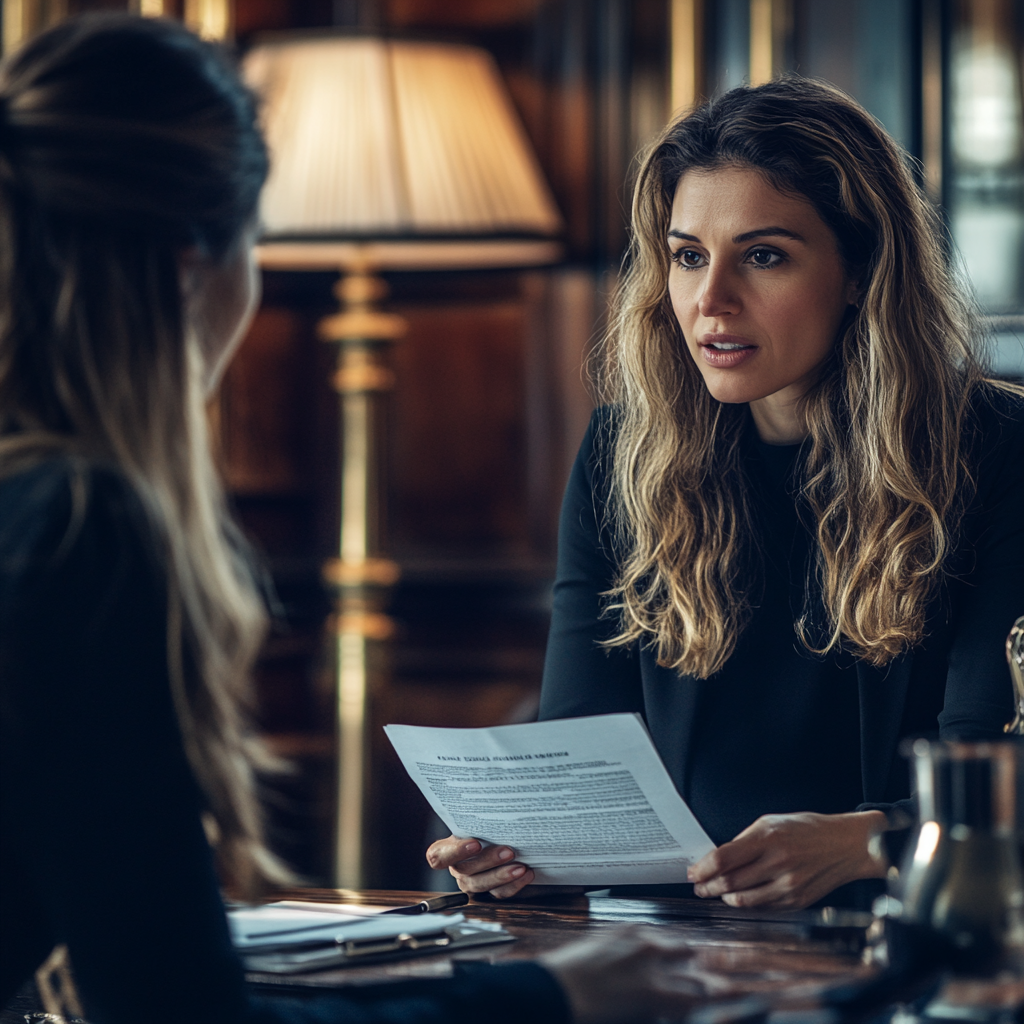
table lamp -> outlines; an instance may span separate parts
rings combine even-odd
[[[381,549],[380,496],[385,464],[381,431],[383,397],[395,384],[388,349],[406,330],[403,320],[376,308],[388,289],[375,271],[514,267],[550,264],[561,258],[561,219],[490,55],[470,46],[324,34],[272,38],[255,46],[244,60],[244,75],[262,97],[262,119],[271,155],[271,171],[261,203],[265,234],[257,253],[264,269],[340,271],[335,293],[342,309],[319,323],[319,337],[338,346],[334,385],[340,396],[341,441],[339,553],[323,569],[336,597],[332,626],[336,647],[337,806],[335,822],[334,885],[360,889],[366,882],[370,699],[383,680],[381,649],[394,632],[385,606],[400,569]]]

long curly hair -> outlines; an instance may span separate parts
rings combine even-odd
[[[708,393],[669,304],[667,234],[676,185],[687,170],[735,167],[756,169],[776,190],[808,200],[835,235],[847,275],[860,284],[861,302],[844,320],[832,351],[802,403],[808,431],[799,500],[817,541],[817,563],[797,631],[806,647],[822,653],[842,647],[874,666],[883,665],[923,639],[927,603],[937,588],[972,484],[967,452],[972,395],[986,382],[976,351],[978,320],[950,268],[937,215],[914,181],[908,157],[864,108],[829,84],[790,76],[755,88],[740,87],[676,120],[656,140],[641,164],[633,198],[631,252],[602,352],[601,397],[615,407],[614,428],[609,437],[610,521],[621,555],[619,576],[607,597],[620,626],[610,645],[648,644],[661,664],[703,679],[722,669],[750,618],[759,572],[750,492],[743,466],[747,408],[718,402]]]
[[[97,14],[68,21],[34,40],[0,67],[0,474],[7,475],[45,458],[71,454],[73,464],[113,463],[137,492],[163,552],[168,594],[167,656],[170,682],[189,763],[205,795],[222,872],[240,892],[253,892],[260,879],[287,877],[263,844],[254,770],[263,761],[243,715],[250,673],[264,634],[266,615],[237,531],[228,516],[208,443],[201,344],[189,327],[180,276],[180,257],[188,250],[215,267],[235,255],[246,227],[253,221],[268,159],[256,122],[254,102],[220,52],[170,21]]]

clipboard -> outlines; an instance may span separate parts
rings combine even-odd
[[[394,936],[362,939],[342,939],[327,943],[319,943],[265,951],[240,951],[245,968],[251,972],[268,974],[289,975],[319,970],[376,963],[415,956],[451,952],[470,947],[516,941],[514,937],[495,922],[466,920],[459,915],[448,925],[435,931],[417,934],[399,931]]]

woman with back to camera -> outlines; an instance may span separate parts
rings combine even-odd
[[[1024,608],[1024,389],[987,379],[976,352],[978,326],[948,267],[936,216],[912,179],[906,156],[870,115],[838,90],[817,81],[788,78],[759,87],[737,89],[668,126],[643,163],[635,191],[631,259],[605,347],[604,407],[595,412],[569,481],[560,526],[558,569],[540,718],[640,711],[675,784],[718,847],[689,871],[697,896],[721,896],[729,905],[794,907],[864,898],[846,883],[883,877],[912,811],[907,770],[897,753],[899,738],[924,732],[969,739],[999,736],[1013,709],[1003,652],[1006,633]],[[432,845],[427,859],[450,869],[464,890],[508,898],[524,890],[534,875],[509,849],[453,837]],[[871,841],[885,831],[896,843]]]
[[[683,957],[677,945],[660,936],[624,934],[566,949],[537,963],[470,970],[443,981],[364,988],[296,1003],[250,999],[228,932],[216,874],[242,896],[284,876],[263,846],[253,780],[259,761],[240,708],[266,619],[243,545],[227,514],[208,450],[204,406],[253,311],[259,285],[252,253],[258,197],[268,165],[251,98],[217,51],[171,22],[112,16],[70,20],[33,41],[0,68],[0,1006],[4,1006],[59,942],[66,944],[86,1014],[94,1024],[230,1024],[244,1021],[435,1022],[476,1013],[497,1021],[644,1020],[685,1005],[693,984],[672,969]]]

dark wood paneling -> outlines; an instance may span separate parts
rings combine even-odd
[[[438,548],[457,551],[525,548],[529,542],[525,487],[524,360],[523,343],[525,310],[522,303],[504,303],[402,308],[410,329],[394,354],[398,382],[395,395],[395,426],[392,445],[392,534],[394,549],[400,554]]]
[[[305,392],[308,380],[307,325],[301,314],[289,308],[265,305],[258,311],[239,352],[226,372],[221,391],[221,420],[220,439],[225,479],[228,488],[237,495],[286,495],[301,492],[309,475],[306,469],[308,451],[306,443],[310,429]]]
[[[295,13],[289,0],[236,0],[234,14],[236,36],[240,39],[245,39],[255,32],[292,29],[296,22]]]

